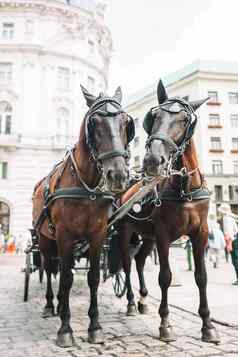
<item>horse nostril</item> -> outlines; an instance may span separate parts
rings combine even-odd
[[[160,164],[163,165],[164,164],[166,160],[165,160],[164,156],[161,156],[160,159]]]
[[[107,174],[107,178],[110,180],[114,179],[113,178],[113,170],[108,170]]]

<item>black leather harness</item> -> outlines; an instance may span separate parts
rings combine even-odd
[[[74,158],[73,152],[74,148],[67,153],[67,154],[64,160],[57,164],[46,178],[43,191],[44,201],[44,206],[38,219],[34,224],[34,229],[39,229],[45,219],[49,220],[48,221],[48,228],[50,233],[54,236],[55,230],[54,224],[52,222],[50,212],[50,207],[56,200],[61,199],[67,199],[82,200],[82,199],[94,201],[95,200],[107,200],[112,202],[115,199],[112,193],[108,191],[101,191],[98,189],[90,189],[80,176],[77,167],[75,167],[75,160],[71,158]],[[85,184],[81,187],[75,186],[77,187],[58,188],[59,183],[64,171],[69,159],[75,172],[77,172],[77,178],[80,178],[80,182]],[[51,193],[49,185],[51,177],[52,177],[59,165],[62,164],[62,168],[57,179],[57,182],[55,191]]]

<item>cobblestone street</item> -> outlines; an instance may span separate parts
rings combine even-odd
[[[24,257],[18,257],[0,256],[0,279],[1,283],[0,298],[0,342],[1,356],[14,357],[50,357],[56,355],[60,357],[77,357],[98,356],[124,357],[161,356],[175,357],[200,356],[238,356],[238,329],[219,325],[215,325],[220,333],[222,342],[218,346],[201,342],[200,337],[201,321],[198,317],[173,307],[170,308],[171,320],[177,335],[177,342],[167,344],[158,340],[159,318],[157,312],[159,303],[152,297],[148,298],[148,303],[150,307],[150,315],[138,315],[134,317],[125,317],[126,303],[124,298],[120,300],[115,297],[112,288],[111,279],[101,285],[99,292],[99,299],[100,321],[105,333],[105,345],[90,345],[87,341],[87,329],[89,320],[87,314],[89,304],[88,289],[86,285],[86,277],[84,273],[76,275],[73,291],[71,297],[72,327],[74,331],[75,347],[63,349],[56,346],[55,341],[56,333],[59,327],[59,318],[45,319],[41,318],[42,309],[44,305],[45,281],[40,286],[37,273],[31,275],[29,301],[24,304],[23,299],[23,287],[24,275],[20,270],[24,263]]]

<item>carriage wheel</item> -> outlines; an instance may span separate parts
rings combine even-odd
[[[42,254],[40,254],[40,260],[39,275],[39,281],[41,284],[43,280],[44,270],[44,262],[43,258],[44,259]]]
[[[116,296],[119,298],[123,297],[126,291],[126,285],[125,276],[124,272],[120,271],[113,275],[112,280],[113,289]]]
[[[27,253],[26,254],[25,272],[24,289],[24,301],[25,303],[28,299],[29,283],[31,271],[31,253],[29,252]]]

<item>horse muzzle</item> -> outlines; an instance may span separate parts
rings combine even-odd
[[[149,176],[158,176],[163,170],[165,166],[166,161],[164,157],[165,156],[157,157],[150,153],[147,153],[144,158],[143,163],[143,171]]]
[[[107,173],[106,177],[108,189],[112,192],[115,193],[120,193],[126,190],[128,179],[128,172],[125,170],[109,170]]]

